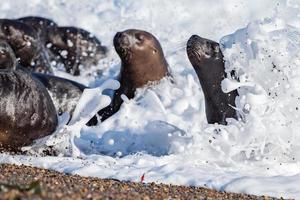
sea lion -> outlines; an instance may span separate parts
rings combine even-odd
[[[228,93],[224,93],[221,88],[221,82],[226,76],[224,64],[223,55],[221,51],[218,43],[207,39],[202,38],[196,35],[190,37],[187,43],[187,54],[190,61],[198,77],[205,97],[206,115],[208,123],[212,124],[216,123],[226,125],[226,118],[237,118],[236,110],[234,109],[235,105],[235,99],[238,94],[237,90],[232,91]]]
[[[76,76],[80,74],[80,68],[88,68],[93,65],[97,65],[100,59],[104,58],[107,52],[107,48],[101,45],[101,42],[97,38],[87,31],[76,27],[60,27],[52,20],[45,18],[33,16],[25,17],[14,20],[3,19],[4,27],[15,30],[2,35],[0,38],[6,39],[12,47],[16,53],[17,57],[20,57],[20,61],[22,66],[32,71],[52,74],[52,67],[60,67],[62,64],[68,74],[69,73]],[[21,41],[28,36],[30,36],[31,41],[27,43],[27,49],[26,54],[21,54],[16,51],[20,45],[18,45],[11,43],[11,39]],[[29,52],[32,55],[27,55]]]
[[[39,80],[46,88],[50,95],[54,104],[58,115],[60,115],[65,112],[68,112],[71,116],[77,103],[81,96],[84,89],[88,88],[81,84],[74,81],[63,78],[57,77],[51,75],[39,73],[32,73],[27,69],[21,66],[17,61],[14,53],[10,46],[4,41],[0,41],[0,69],[6,70],[9,69],[9,70],[13,69],[12,66],[16,66],[18,69],[31,74],[35,78]]]
[[[5,44],[2,40],[0,43],[0,52],[5,52],[1,58],[5,61],[1,61],[5,67],[0,67],[0,96],[1,94],[0,103],[0,150],[9,151],[18,151],[22,146],[31,144],[36,139],[43,137],[52,133],[56,128],[58,121],[55,108],[51,99],[46,89],[37,79],[33,78],[30,74],[16,68],[16,62],[10,61],[8,60],[16,60],[12,50],[9,45]],[[14,63],[11,65],[8,63]]]
[[[46,43],[48,36],[48,32],[52,30],[52,29],[56,29],[58,26],[53,20],[41,17],[35,16],[26,16],[28,17],[24,17],[17,19],[17,20],[29,26],[35,30],[39,39],[40,49],[37,55],[32,62],[33,64],[34,62],[35,69],[30,71],[41,72],[39,73],[53,74],[51,64],[55,60],[54,64],[58,58],[54,57],[56,56],[46,47]]]
[[[43,50],[43,46],[41,43],[36,31],[29,26],[23,23],[16,20],[0,19],[0,40],[3,40],[7,42],[15,52],[16,56],[19,60],[20,64],[24,67],[32,71],[47,73],[52,73],[50,66],[49,60],[46,58],[48,57]]]
[[[76,82],[66,79],[45,74],[39,73],[34,73],[30,74],[40,81],[47,89],[53,101],[57,111],[58,116],[59,115],[67,111],[71,116],[81,95],[83,91],[87,87]],[[53,21],[44,18],[36,17],[27,17],[18,19],[22,22],[27,24],[29,26],[33,27],[38,34],[40,38],[40,43],[47,43],[44,41],[47,37],[48,29],[52,28],[55,29],[56,25]],[[31,70],[21,64],[17,66],[18,68],[29,73],[33,70]],[[96,124],[96,118],[93,118],[89,123],[90,126]],[[37,60],[44,60],[47,58],[43,57],[36,56]],[[42,65],[45,67],[51,65],[46,62]],[[41,53],[46,53],[44,52],[49,49],[43,49]],[[20,29],[22,29],[27,26],[22,26]],[[14,61],[14,59],[10,60],[5,61]],[[12,24],[15,21],[11,21]]]
[[[121,95],[124,94],[130,99],[134,97],[134,94],[137,88],[143,87],[151,82],[158,81],[165,77],[170,75],[167,62],[164,56],[163,51],[159,42],[151,33],[140,30],[130,29],[125,31],[117,33],[114,37],[114,46],[116,51],[121,59],[121,68],[119,77],[120,87],[115,93],[113,97],[112,102],[109,106],[99,111],[98,113],[102,121],[103,121],[119,110],[120,107],[123,102]]]
[[[134,97],[134,94],[137,88],[141,88],[151,82],[160,80],[169,75],[168,66],[161,47],[157,39],[151,34],[147,32],[138,30],[129,30],[117,33],[114,38],[114,45],[117,52],[121,59],[122,65],[119,79],[121,86],[115,93],[111,104],[107,107],[97,112],[103,121],[119,110],[120,107],[123,101],[121,97],[122,93],[130,99]],[[75,94],[75,99],[79,99],[82,92],[86,87],[77,83],[73,82],[66,83],[68,80],[48,75],[34,73],[33,75],[41,81],[46,87],[50,93],[56,103],[58,110],[69,112],[71,114],[75,107],[72,109],[61,109],[61,107],[67,108],[67,106],[61,106],[61,102],[65,101],[63,93],[68,94],[65,96],[71,96]],[[92,125],[96,124],[96,120],[94,117],[93,123],[89,122],[88,125]],[[58,101],[54,99],[60,99]]]
[[[66,71],[71,74],[76,76],[80,75],[80,68],[88,68],[93,65],[97,65],[100,60],[105,57],[107,52],[107,48],[101,45],[101,42],[97,38],[87,31],[79,28],[73,27],[58,27],[49,29],[47,34],[46,45],[54,55],[54,58],[57,62],[57,64],[62,63]]]
[[[30,65],[31,65],[32,60],[36,54],[39,44],[38,46],[38,41],[36,33],[32,28],[20,22],[14,20],[4,19],[0,19],[0,40],[3,40],[7,42],[11,47],[14,51],[18,59],[19,58],[20,58],[20,62],[23,66]]]

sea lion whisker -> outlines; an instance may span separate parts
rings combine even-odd
[[[202,54],[199,54],[201,53],[196,50],[192,48],[188,48],[187,51],[189,55],[195,57],[199,60],[201,60]]]

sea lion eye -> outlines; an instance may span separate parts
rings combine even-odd
[[[25,41],[29,41],[30,39],[31,38],[27,35],[23,35],[23,40]]]
[[[9,27],[5,25],[3,28],[3,30],[4,34],[8,36],[9,35],[11,35],[11,31]]]
[[[139,41],[143,41],[145,37],[144,36],[144,35],[140,33],[136,33],[135,36],[135,38]]]

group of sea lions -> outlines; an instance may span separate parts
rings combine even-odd
[[[85,30],[74,27],[61,27],[53,21],[45,18],[31,16],[18,19],[0,19],[0,151],[18,151],[22,146],[29,145],[35,140],[50,134],[54,132],[58,124],[58,115],[67,112],[71,115],[83,91],[87,87],[79,83],[67,79],[53,76],[53,68],[63,69],[68,73],[76,76],[80,75],[81,71],[95,65],[106,56],[107,50],[95,36]],[[137,88],[146,87],[149,83],[158,81],[165,77],[171,76],[162,48],[159,42],[151,33],[140,30],[131,29],[116,33],[113,42],[115,49],[121,60],[121,68],[119,77],[120,87],[114,94],[110,105],[99,111],[97,116],[91,119],[87,125],[96,125],[99,120],[104,121],[118,111],[123,101],[122,95],[126,95],[129,99],[133,98]],[[194,35],[187,41],[187,51],[188,57],[198,76],[205,97],[206,113],[208,123],[226,124],[226,118],[237,118],[235,108],[235,98],[238,94],[236,90],[229,93],[224,93],[221,88],[221,82],[226,76],[223,57],[219,44],[213,41]]]

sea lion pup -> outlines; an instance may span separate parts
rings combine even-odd
[[[46,63],[44,57],[42,49],[42,45],[37,34],[35,30],[29,26],[23,23],[16,20],[0,19],[0,40],[6,41],[11,47],[14,51],[16,56],[19,60],[20,64],[24,67],[32,71],[38,71],[46,73],[50,73],[51,68],[49,68],[50,64]]]
[[[58,27],[54,28],[48,29],[46,44],[47,48],[49,48],[58,64],[61,63],[63,64],[66,71],[71,74],[76,76],[80,75],[80,70],[83,68],[88,68],[93,65],[97,65],[100,60],[105,57],[107,52],[107,48],[101,45],[101,42],[97,38],[87,31],[79,28],[73,27]]]
[[[152,34],[145,31],[139,30],[132,29],[117,33],[114,38],[114,46],[116,51],[121,59],[121,68],[119,77],[120,87],[115,93],[111,104],[107,107],[98,112],[101,119],[103,121],[118,111],[123,101],[121,97],[122,94],[126,95],[129,99],[134,98],[134,94],[137,88],[141,88],[149,83],[154,81],[158,81],[165,77],[169,75],[168,66],[167,62],[165,59],[161,46],[159,42]]]
[[[50,134],[55,130],[58,122],[55,108],[51,99],[45,87],[40,82],[24,71],[16,69],[16,61],[11,66],[9,61],[1,61],[6,68],[1,66],[0,73],[0,96],[1,94],[0,103],[0,150],[9,151],[19,151],[22,146],[31,144],[34,140]],[[6,52],[0,57],[4,60],[16,60],[16,59],[10,46],[2,41],[0,44],[0,52]]]
[[[56,61],[56,59],[52,52],[46,47],[46,43],[48,35],[49,30],[52,29],[56,29],[58,26],[53,20],[41,17],[33,16],[26,16],[28,17],[24,17],[17,19],[17,20],[29,26],[35,30],[39,39],[40,49],[38,55],[34,58],[33,62],[35,66],[35,69],[30,71],[40,72],[42,73],[53,74],[51,66],[52,61]]]
[[[224,93],[221,88],[221,82],[226,76],[224,64],[223,55],[221,51],[218,43],[207,39],[202,38],[196,35],[190,37],[187,43],[187,54],[190,61],[193,67],[196,72],[200,82],[205,97],[206,115],[208,123],[212,124],[216,123],[226,125],[226,118],[237,118],[236,110],[232,107],[235,107],[235,99],[238,95],[237,90],[232,91],[228,93]]]

